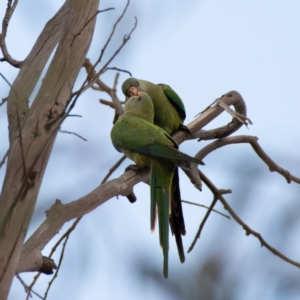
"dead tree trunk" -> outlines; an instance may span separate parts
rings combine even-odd
[[[99,0],[67,0],[66,2],[53,18],[49,20],[30,53],[21,65],[20,71],[10,92],[7,103],[7,110],[9,125],[9,137],[10,147],[5,178],[0,198],[0,299],[6,300],[11,284],[18,262],[30,220],[32,216],[43,177],[54,142],[62,120],[66,117],[65,111],[70,101],[74,83],[84,60],[92,40]],[[51,53],[57,45],[57,49],[38,93],[30,107],[28,101],[30,95]]]

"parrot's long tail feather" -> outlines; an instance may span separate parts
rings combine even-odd
[[[169,221],[171,205],[171,196],[170,198],[171,190],[171,184],[173,179],[174,173],[174,164],[167,162],[162,162],[158,160],[153,160],[151,164],[151,173],[150,177],[151,183],[151,229],[154,229],[155,211],[155,204],[157,204],[158,210],[159,232],[159,236],[160,244],[162,248],[164,257],[163,270],[164,277],[167,278],[168,276],[168,261],[169,239]]]
[[[180,259],[181,263],[185,262],[185,257],[183,245],[181,235],[185,235],[186,234],[184,221],[183,214],[181,199],[179,183],[179,178],[178,169],[176,166],[172,182],[171,193],[171,208],[170,225],[172,232],[175,236],[178,252]]]

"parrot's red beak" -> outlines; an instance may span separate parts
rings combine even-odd
[[[131,96],[138,96],[139,94],[139,90],[135,87],[132,86],[128,91],[128,92],[130,95]]]

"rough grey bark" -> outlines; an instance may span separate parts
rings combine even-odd
[[[99,4],[99,0],[67,0],[55,17],[48,22],[29,55],[24,61],[8,97],[7,108],[9,127],[9,135],[10,147],[5,178],[0,198],[0,283],[0,299],[6,299],[9,292],[10,287],[19,259],[29,223],[33,212],[44,173],[59,127],[59,123],[64,117],[65,110],[69,102],[75,80],[84,60],[92,39],[95,23],[95,17]],[[30,108],[28,104],[29,97],[52,51],[58,43],[57,50],[46,74],[41,87]]]

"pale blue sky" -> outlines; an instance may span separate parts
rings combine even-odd
[[[300,176],[299,94],[300,64],[300,1],[223,0],[183,1],[133,0],[109,49],[113,51],[134,23],[134,16],[138,17],[138,26],[131,39],[122,52],[111,65],[131,71],[134,77],[171,85],[184,101],[187,113],[186,123],[218,97],[232,89],[240,92],[247,104],[248,114],[254,124],[235,133],[257,136],[262,147],[276,162],[296,176]],[[169,278],[167,282],[161,275],[162,255],[158,240],[158,233],[149,234],[149,187],[142,183],[134,188],[139,201],[131,206],[125,198],[112,199],[85,217],[70,238],[62,267],[49,295],[49,299],[181,299],[181,293],[171,295],[163,287],[181,280],[188,284],[178,286],[181,292],[193,285],[198,272],[210,259],[223,260],[224,267],[218,289],[213,299],[226,299],[226,294],[230,289],[232,299],[300,299],[293,287],[300,281],[300,271],[262,248],[254,237],[246,237],[243,231],[234,221],[212,215],[206,225],[202,236],[184,264],[180,264],[175,244],[171,238]],[[248,145],[235,145],[217,151],[208,156],[202,169],[219,188],[230,188],[234,193],[225,197],[247,224],[261,233],[270,244],[295,260],[300,261],[298,237],[300,228],[297,216],[300,206],[300,187],[293,183],[289,185],[277,173],[270,173]],[[30,235],[44,218],[44,212],[58,197],[64,203],[77,199],[95,188],[120,156],[111,145],[109,135],[114,111],[98,103],[98,98],[109,98],[98,92],[88,91],[81,98],[74,110],[74,114],[81,114],[83,118],[72,118],[63,124],[62,129],[74,131],[88,139],[86,143],[73,136],[59,134],[45,175],[32,225],[29,230]],[[21,60],[25,58],[46,22],[57,10],[64,1],[38,1],[20,1],[10,24],[7,38],[8,48],[13,57]],[[94,39],[88,55],[92,62],[97,58],[113,23],[125,4],[125,0],[101,1],[100,10],[112,6],[117,10],[98,15]],[[187,251],[205,211],[200,208],[184,205],[187,233],[183,243]],[[200,195],[182,173],[181,180],[183,198],[209,205],[212,197],[205,187]],[[7,126],[4,105],[0,109],[0,133],[3,138],[0,147],[0,156],[5,153],[7,146]],[[152,266],[159,275],[156,282],[138,272],[138,263]],[[182,145],[181,149],[192,156],[206,143],[191,141]],[[9,300],[25,299],[23,287],[15,280]],[[0,71],[12,83],[18,71],[1,62]],[[36,286],[36,291],[42,294],[50,278],[44,275]],[[224,113],[209,128],[229,122],[231,118]],[[0,77],[0,98],[6,97],[9,89]],[[112,84],[114,75],[112,71],[104,76],[105,83]],[[119,176],[129,164],[127,160],[113,176]],[[122,98],[120,85],[128,76],[121,73],[118,95]],[[85,72],[83,69],[78,78],[78,85],[84,80]],[[23,274],[25,280],[29,284],[33,274]],[[5,0],[0,5],[1,18],[6,6]],[[4,166],[0,171],[0,179],[4,174]],[[52,244],[43,253],[47,256]]]

